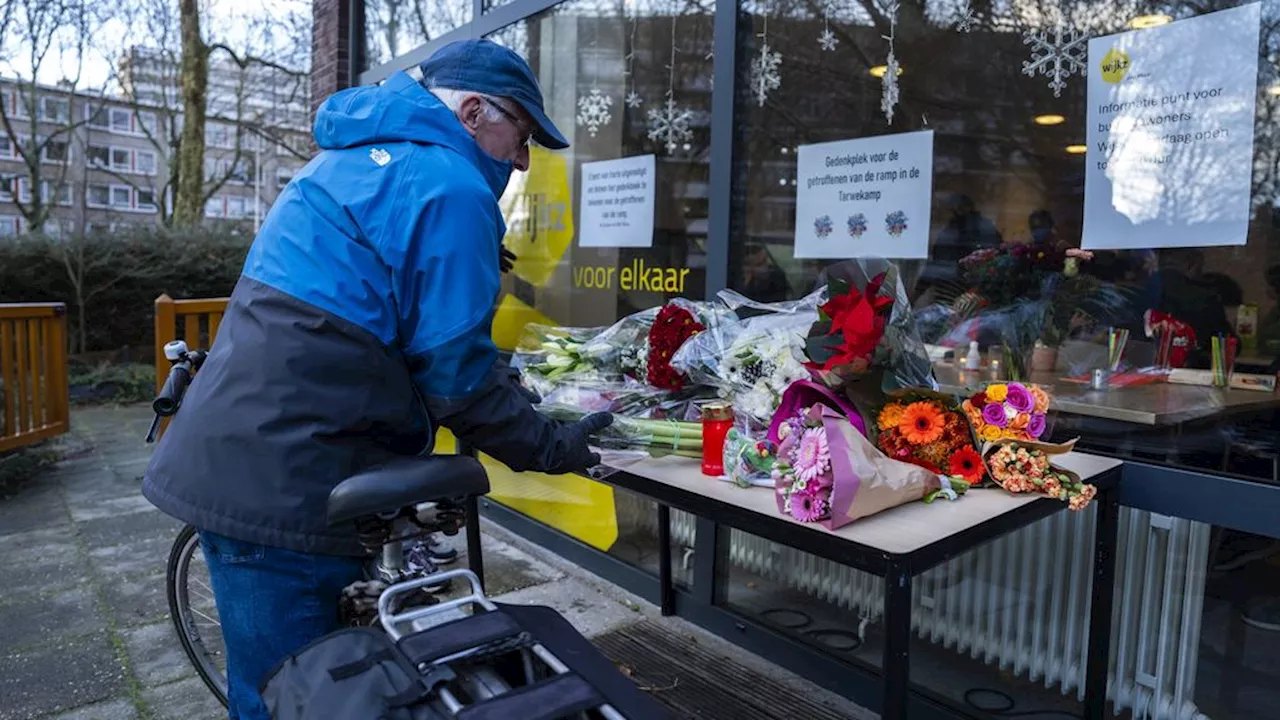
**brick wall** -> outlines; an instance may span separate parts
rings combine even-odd
[[[312,58],[311,82],[312,96],[312,115],[322,102],[335,92],[351,85],[349,57],[351,49],[349,45],[350,11],[350,0],[313,0]]]

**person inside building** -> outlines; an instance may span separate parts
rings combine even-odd
[[[280,659],[336,629],[342,588],[361,580],[364,552],[353,529],[333,529],[325,523],[329,491],[350,476],[396,457],[431,452],[438,425],[517,471],[566,474],[599,464],[587,437],[612,422],[609,414],[593,414],[575,423],[553,421],[539,414],[490,341],[493,304],[499,292],[504,223],[497,204],[514,170],[528,171],[530,141],[555,150],[569,145],[544,111],[542,92],[528,64],[512,51],[484,39],[451,43],[421,64],[421,81],[401,71],[383,84],[342,90],[326,100],[315,117],[315,141],[322,151],[282,192],[255,239],[209,355],[155,453],[144,478],[143,493],[159,509],[196,527],[208,566],[226,647],[231,719],[269,720],[256,687]]]

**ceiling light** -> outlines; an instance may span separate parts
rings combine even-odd
[[[1087,152],[1087,146],[1077,144],[1079,145],[1071,145],[1066,147],[1065,151],[1070,154],[1083,154]]]
[[[1056,114],[1043,114],[1035,117],[1034,122],[1039,125],[1048,126],[1058,125],[1063,123],[1067,120],[1064,116]]]
[[[1132,19],[1129,24],[1130,27],[1136,29],[1145,29],[1168,24],[1174,19],[1167,15],[1157,14],[1138,16]]]
[[[870,68],[869,73],[873,76],[882,79],[887,72],[887,65],[880,65]],[[897,71],[897,75],[902,75],[904,71],[900,65]]]

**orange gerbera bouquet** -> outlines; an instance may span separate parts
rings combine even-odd
[[[892,393],[876,418],[877,446],[891,458],[923,467],[937,474],[961,478],[971,485],[981,481],[985,473],[983,461],[974,444],[970,428],[964,416],[945,396],[927,391],[917,390]]]

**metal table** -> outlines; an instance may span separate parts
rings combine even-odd
[[[660,603],[664,616],[675,613],[668,523],[671,507],[885,578],[882,718],[907,718],[912,578],[958,555],[1066,509],[1065,503],[1036,496],[1010,494],[998,489],[974,489],[957,501],[906,504],[830,531],[817,524],[802,523],[778,512],[772,488],[744,488],[702,475],[697,460],[668,456],[618,464],[593,478],[650,498],[659,503]],[[1122,462],[1079,452],[1055,458],[1055,464],[1076,472],[1098,488],[1092,592],[1084,707],[1086,720],[1102,720],[1105,716],[1118,520],[1117,490]]]
[[[1085,385],[1063,381],[1061,373],[1032,373],[1030,381],[1046,388],[1051,393],[1051,407],[1059,412],[1154,427],[1166,427],[1225,414],[1274,407],[1279,401],[1276,394],[1256,391],[1177,384],[1164,382],[1096,391]],[[980,390],[992,381],[975,372],[961,373],[954,364],[935,363],[933,372],[942,392],[959,396],[967,396]]]

